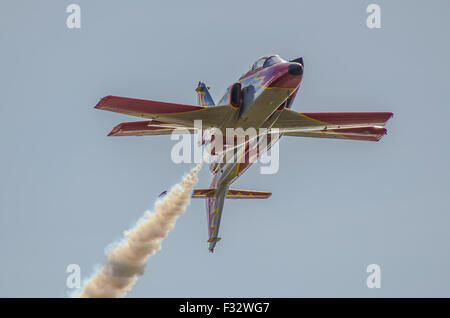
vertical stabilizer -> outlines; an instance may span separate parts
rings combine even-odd
[[[197,88],[195,89],[197,93],[197,102],[199,106],[215,106],[215,104],[209,92],[209,87],[207,87],[205,83],[201,82],[199,82]]]

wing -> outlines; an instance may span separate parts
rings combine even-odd
[[[108,136],[131,136],[154,135],[169,135],[176,132],[185,133],[194,133],[195,129],[176,124],[170,124],[159,121],[153,120],[147,120],[149,121],[127,122],[121,123],[114,127]]]
[[[207,107],[179,104],[139,99],[129,98],[114,96],[106,96],[99,101],[95,108],[142,117],[161,120],[163,122],[171,124],[178,124],[189,128],[194,127],[194,120],[202,120],[202,124],[204,128],[209,127],[218,127],[223,122],[224,118],[232,110],[228,105],[224,106]]]
[[[278,128],[283,135],[292,136],[332,138],[376,141],[380,140],[386,133],[384,126],[389,119],[394,115],[390,112],[351,112],[329,113],[298,113],[288,109],[284,109],[275,123],[271,128]]]

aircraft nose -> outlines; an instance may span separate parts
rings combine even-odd
[[[303,69],[303,65],[299,63],[295,62],[289,62],[287,63],[282,63],[273,66],[277,68],[272,80],[268,87],[273,88],[288,88],[293,90],[298,87],[302,79]]]
[[[288,73],[292,75],[302,75],[303,73],[303,66],[299,63],[290,63],[290,65],[288,67]]]

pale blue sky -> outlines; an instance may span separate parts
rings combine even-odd
[[[80,264],[84,279],[104,260],[104,248],[118,238],[144,213],[160,192],[178,181],[192,165],[176,165],[170,161],[170,137],[105,137],[115,124],[136,118],[92,109],[101,97],[110,94],[192,104],[196,102],[194,88],[200,79],[208,84],[215,99],[261,55],[276,53],[285,58],[305,57],[304,79],[293,108],[299,111],[393,111],[395,115],[388,125],[388,135],[378,143],[284,137],[280,140],[281,166],[276,175],[260,175],[256,165],[237,181],[236,187],[274,192],[270,200],[227,200],[221,224],[221,240],[213,256],[208,252],[204,201],[193,201],[163,244],[163,249],[150,259],[146,273],[128,295],[135,297],[244,297],[358,296],[367,297],[450,296],[450,238],[449,99],[450,48],[448,40],[450,2],[446,1],[376,1],[381,7],[382,29],[371,30],[366,27],[366,6],[373,1],[75,1],[82,9],[82,29],[70,31],[66,26],[66,6],[73,1],[8,1],[0,4],[0,118],[1,153],[0,160],[0,296],[65,297],[69,291],[65,285],[67,264]],[[366,288],[366,266],[372,263],[381,264],[382,289]],[[210,185],[209,169],[203,169],[198,187]]]

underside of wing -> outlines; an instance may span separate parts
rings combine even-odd
[[[194,120],[202,120],[202,124],[204,128],[217,127],[222,123],[224,118],[231,110],[229,106],[224,106],[206,107],[171,103],[156,101],[130,98],[114,96],[109,96],[102,98],[94,108],[106,110],[145,118],[156,119],[162,122],[170,124],[176,124],[191,128],[194,124]]]
[[[353,112],[331,113],[298,113],[288,109],[285,109],[273,126],[272,128],[278,128],[283,135],[308,137],[331,138],[359,140],[378,141],[385,135],[387,131],[384,127],[385,123],[394,115],[390,112]]]
[[[128,122],[121,123],[114,127],[108,136],[132,136],[155,135],[169,135],[175,133],[193,133],[196,131],[191,128],[176,124],[170,124],[159,121],[153,120],[146,121]]]
[[[366,127],[351,128],[335,129],[327,129],[315,130],[307,132],[298,131],[296,132],[286,132],[282,135],[291,136],[309,137],[326,138],[349,139],[356,140],[378,141],[386,134],[387,130],[382,127],[378,127],[368,126]]]

